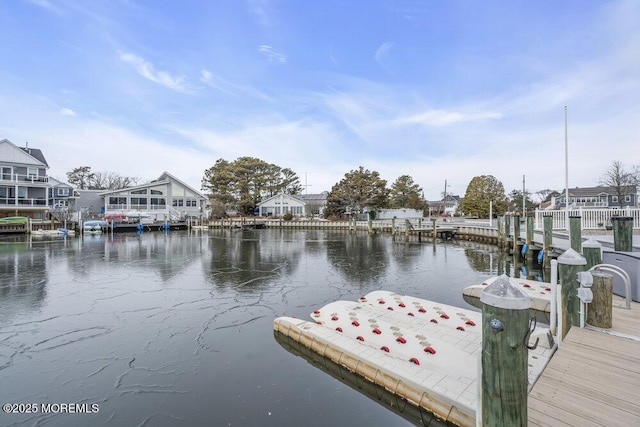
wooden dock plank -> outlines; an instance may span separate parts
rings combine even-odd
[[[640,406],[636,403],[640,392],[640,341],[590,330],[573,327],[569,332],[560,348],[553,357],[529,394],[529,426],[585,426],[594,425],[621,426],[640,425]],[[634,312],[626,309],[622,316],[632,318],[637,315],[638,303],[633,303]],[[631,331],[638,330],[638,325],[632,325]],[[614,310],[614,320],[618,318]]]

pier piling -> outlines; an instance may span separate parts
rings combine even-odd
[[[570,247],[578,253],[582,253],[582,239],[581,220],[581,216],[569,216],[569,226],[570,234],[569,232],[570,242]]]
[[[588,306],[586,322],[590,325],[602,328],[612,328],[613,300],[613,275],[602,271],[592,271],[593,283],[591,288],[593,296],[593,300]]]
[[[579,272],[584,271],[587,262],[585,258],[577,252],[570,248],[558,257],[558,270],[559,282],[561,286],[561,302],[559,316],[562,316],[562,323],[561,337],[564,339],[571,326],[580,324],[580,302],[578,298],[578,291],[579,283],[577,279]]]
[[[552,233],[553,221],[553,217],[549,215],[543,216],[543,249],[544,253],[543,264],[543,268],[546,270],[550,269],[550,265],[552,250],[552,246],[553,238]]]
[[[630,252],[633,251],[633,217],[613,217],[612,220],[613,227],[614,247],[614,251],[626,251]]]
[[[529,315],[530,299],[513,280],[503,274],[483,290],[481,295],[482,309],[482,331],[483,335],[481,363],[482,371],[482,426],[526,426],[528,422],[527,393],[528,373],[528,357]]]

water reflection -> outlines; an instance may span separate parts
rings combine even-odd
[[[423,243],[394,240],[388,235],[309,230],[215,230],[198,233],[181,232],[85,236],[63,239],[0,238],[0,376],[5,387],[0,387],[0,399],[4,402],[99,402],[102,410],[90,418],[54,416],[45,418],[1,414],[0,424],[95,425],[301,425],[347,425],[356,422],[370,426],[384,426],[406,421],[375,402],[386,398],[371,400],[327,374],[308,369],[308,364],[289,354],[273,338],[273,318],[286,314],[306,319],[314,309],[339,299],[355,300],[364,293],[382,289],[468,308],[461,289],[497,274],[499,270],[521,271],[494,248],[466,242]]]

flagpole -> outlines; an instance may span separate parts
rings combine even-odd
[[[567,126],[568,128],[567,110],[567,106],[564,107],[565,115],[565,205],[566,211],[565,224],[565,228],[569,231],[569,195],[568,172],[568,133]]]

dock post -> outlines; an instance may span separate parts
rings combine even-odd
[[[545,215],[543,218],[543,252],[544,250],[543,268],[546,270],[550,269],[550,265],[552,249],[552,244],[553,238],[552,233],[553,221],[553,217],[550,215]]]
[[[497,219],[497,241],[498,247],[502,249],[505,241],[504,234],[504,230],[503,223],[504,219],[502,216],[498,216]]]
[[[520,216],[516,214],[513,218],[513,227],[514,231],[513,238],[513,254],[515,259],[518,259],[519,255],[518,247],[519,245],[520,231]]]
[[[395,223],[396,217],[393,217],[392,220],[392,229],[391,231],[393,236],[395,236],[396,232],[396,221]]]
[[[533,263],[533,257],[534,259],[532,247],[534,236],[534,216],[526,216],[526,241],[527,247],[526,258],[527,264]]]
[[[569,216],[569,225],[570,247],[578,253],[582,253],[582,251],[581,216]]]
[[[592,271],[593,283],[591,288],[593,296],[592,300],[587,311],[586,323],[593,326],[603,328],[612,328],[613,279],[613,275],[602,271]]]
[[[505,214],[504,219],[504,234],[505,242],[504,246],[509,252],[509,238],[511,230],[511,226],[510,223],[511,217]]]
[[[432,218],[432,235],[434,243],[435,243],[437,236],[437,220],[436,218]]]
[[[580,325],[580,302],[578,298],[578,289],[579,285],[577,273],[584,271],[587,262],[585,258],[577,252],[570,248],[558,257],[558,270],[559,282],[561,286],[561,298],[562,304],[558,307],[559,311],[558,316],[562,316],[561,320],[562,328],[560,332],[563,339],[572,325]]]
[[[405,219],[405,236],[406,240],[408,240],[410,232],[410,229],[411,225],[409,220],[407,219]]]
[[[371,234],[373,232],[372,219],[371,212],[367,212],[367,218],[368,232]]]
[[[588,270],[594,266],[602,263],[602,248],[601,244],[592,237],[582,244],[583,251],[583,255],[587,262],[585,269]]]
[[[513,280],[503,274],[491,284],[484,288],[481,295],[482,309],[482,353],[481,357],[482,387],[481,426],[526,426],[528,422],[527,393],[528,381],[528,348],[530,299]]]
[[[626,251],[630,252],[633,251],[633,217],[620,217],[612,217],[614,244],[614,251]]]

